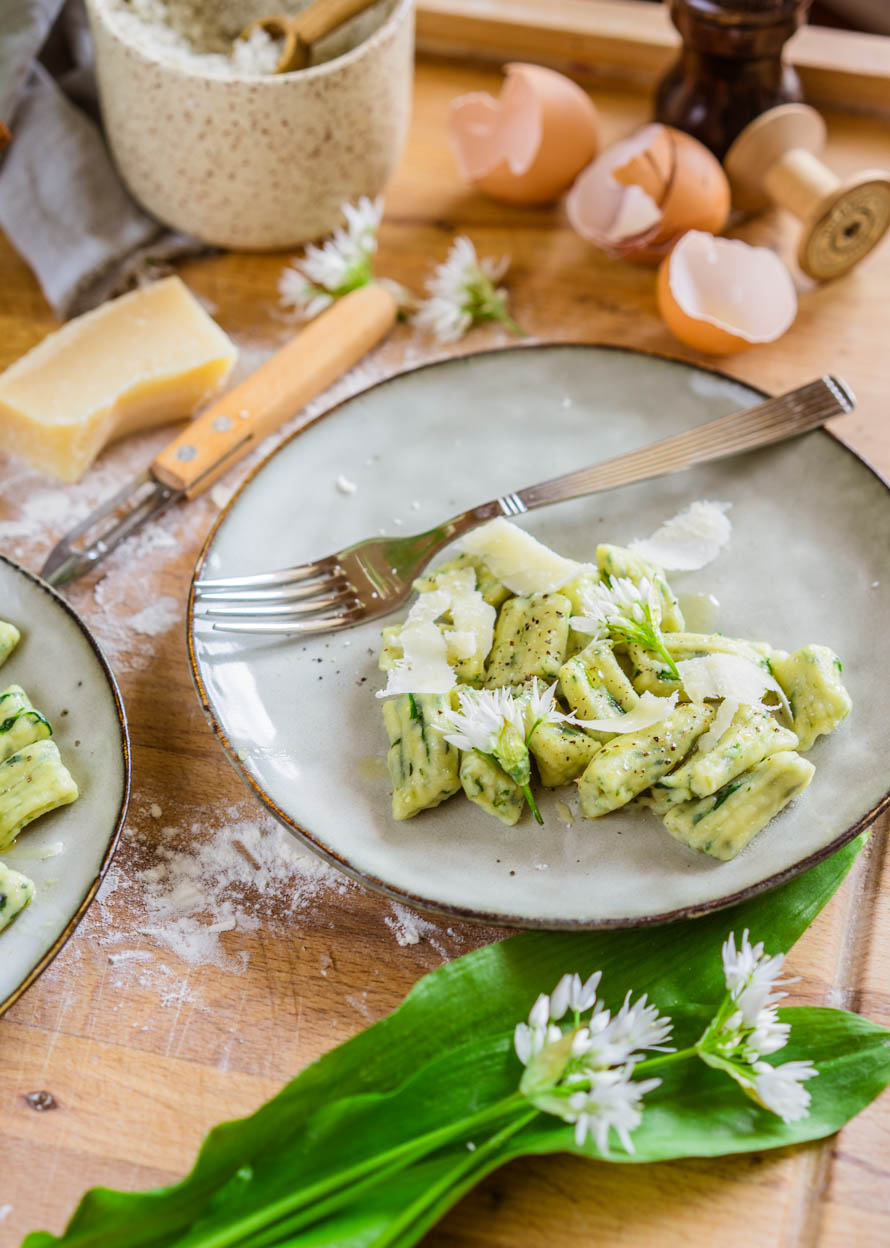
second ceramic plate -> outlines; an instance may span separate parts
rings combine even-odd
[[[126,815],[130,782],[130,752],[126,717],[114,677],[87,627],[56,591],[12,561],[0,555],[0,617],[16,624],[23,637],[0,671],[0,690],[14,683],[23,687],[33,702],[49,718],[62,758],[81,790],[77,801],[32,822],[0,859],[33,880],[37,889],[33,900],[0,936],[0,1015],[9,1007],[46,967],[72,933],[98,889],[113,854]]]
[[[886,709],[887,665],[880,639],[890,614],[890,494],[884,481],[830,435],[819,431],[791,443],[667,478],[544,509],[522,518],[522,526],[563,554],[586,561],[601,541],[626,544],[697,498],[731,501],[734,538],[719,560],[699,572],[670,578],[680,592],[713,594],[719,602],[716,629],[791,650],[810,641],[829,645],[842,656],[855,710],[845,725],[809,753],[818,770],[809,790],[730,863],[718,863],[672,840],[652,813],[631,807],[594,823],[571,815],[571,789],[542,795],[543,829],[527,817],[508,829],[459,796],[409,822],[393,822],[383,758],[387,744],[375,691],[385,682],[376,667],[380,623],[306,641],[244,637],[211,630],[190,611],[190,646],[198,693],[225,750],[270,811],[310,845],[354,876],[413,905],[498,923],[553,928],[617,926],[662,921],[715,908],[775,885],[824,856],[879,813],[890,790],[890,727]],[[623,453],[758,401],[760,395],[728,379],[674,362],[615,349],[581,346],[540,346],[469,356],[400,375],[355,397],[285,443],[246,481],[218,522],[198,563],[198,575],[231,576],[285,566],[328,553],[368,534],[420,532],[446,516],[518,487]],[[339,492],[340,475],[357,486],[352,494]]]

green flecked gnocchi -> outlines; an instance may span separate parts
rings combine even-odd
[[[768,669],[768,663],[764,663],[773,652],[771,647],[765,643],[753,642],[717,634],[707,634],[679,631],[666,638],[667,649],[676,662],[702,657],[713,654],[729,654],[739,656]]]
[[[791,710],[794,728],[799,740],[799,749],[806,750],[811,748],[818,736],[832,732],[848,715],[852,707],[852,701],[841,680],[842,664],[837,655],[828,647],[817,645],[808,645],[789,655],[779,652],[770,659],[772,672],[788,699]]]
[[[741,774],[773,753],[796,749],[799,744],[797,734],[782,725],[761,706],[741,705],[735,713],[729,727],[706,752],[694,754],[686,764],[661,780],[657,786],[673,790],[679,801],[710,796]]]
[[[542,785],[548,788],[555,788],[568,783],[581,775],[600,747],[600,742],[595,736],[569,724],[540,724],[535,729],[529,741],[529,749],[535,760]]]
[[[834,652],[816,644],[788,654],[763,641],[687,630],[675,592],[661,567],[623,546],[599,544],[594,563],[566,559],[502,519],[493,522],[491,535],[414,583],[420,598],[403,626],[384,629],[380,666],[388,673],[385,710],[395,818],[408,819],[462,791],[477,807],[522,834],[534,834],[523,808],[543,823],[533,790],[574,785],[581,816],[592,822],[629,805],[645,820],[654,811],[673,838],[722,861],[734,857],[809,783],[814,769],[801,753],[847,717],[851,705]],[[413,673],[426,693],[404,694]]]
[[[706,730],[714,715],[713,709],[704,705],[686,704],[678,707],[665,718],[644,731],[619,735],[602,746],[592,759],[579,781],[579,792],[582,813],[589,818],[598,818],[624,805],[654,784],[682,761],[697,738]]]
[[[638,696],[614,655],[612,644],[607,641],[592,641],[580,652],[565,662],[559,672],[559,693],[580,720],[619,719],[639,701]],[[600,741],[612,739],[613,732],[594,731],[590,734]]]
[[[608,697],[613,708],[619,713],[632,710],[639,700],[631,682],[616,658],[613,645],[610,641],[594,640],[564,664],[559,673],[561,695],[575,708],[566,686],[577,683],[571,679],[574,673],[583,674],[583,682],[588,688],[603,691]],[[589,714],[588,719],[597,717]]]
[[[781,751],[770,756],[711,796],[673,806],[664,814],[664,824],[671,835],[688,846],[725,861],[733,858],[794,798],[808,786],[815,771],[813,765],[794,751]]]
[[[486,671],[486,688],[518,685],[536,678],[548,685],[558,678],[560,669],[566,658],[571,605],[566,597],[558,592],[510,598],[501,608],[496,625],[494,639]]]
[[[21,831],[41,816],[76,800],[79,795],[78,786],[62,761],[57,746],[52,740],[52,727],[46,717],[34,707],[26,691],[19,684],[10,684],[0,692],[0,852],[8,848]],[[0,931],[7,928],[32,900],[36,888],[31,880],[0,861]],[[11,623],[0,621],[0,665],[4,662],[20,642],[20,630]]]
[[[561,586],[559,592],[569,599],[573,615],[584,615],[584,594],[601,581],[602,577],[599,569],[591,565],[584,565],[579,573],[565,584]]]
[[[28,746],[14,754],[0,765],[0,851],[8,847],[22,829],[38,817],[76,800],[79,794],[77,785],[62,761],[57,747],[52,740],[45,739]]]
[[[12,685],[0,694],[0,763],[27,746],[52,735],[52,729],[47,719],[34,708],[21,686]]]
[[[495,762],[476,751],[464,751],[461,755],[459,775],[461,787],[468,798],[473,802],[508,826],[516,825],[521,815],[526,800],[521,789]]]
[[[771,647],[764,643],[757,643],[716,634],[705,634],[677,631],[664,634],[667,651],[675,663],[720,654],[739,656],[770,673],[770,656],[773,652]],[[682,683],[674,678],[660,657],[635,644],[630,644],[627,650],[633,666],[633,686],[640,695],[647,691],[665,698],[677,690],[683,696]]]
[[[682,691],[682,684],[673,677],[662,656],[646,650],[639,644],[632,642],[627,645],[627,654],[630,661],[632,674],[631,683],[638,696],[648,692],[660,697],[668,697],[673,693]],[[665,634],[666,641],[669,635]]]
[[[603,685],[596,682],[588,668],[577,657],[569,660],[560,668],[559,683],[559,693],[579,719],[588,720],[620,719],[625,711],[613,696]],[[601,741],[609,740],[615,734],[607,732],[596,732],[596,738]]]
[[[387,763],[393,786],[392,811],[394,819],[403,820],[438,805],[460,789],[459,768],[459,751],[446,740],[444,734],[435,728],[435,724],[442,711],[451,704],[448,695],[424,694],[404,694],[384,703],[383,715],[390,742]]]
[[[0,862],[0,931],[8,927],[12,922],[25,908],[33,898],[35,891],[35,885],[29,878]]]
[[[8,622],[0,620],[0,665],[2,665],[19,643],[21,636],[19,629],[14,625]]]

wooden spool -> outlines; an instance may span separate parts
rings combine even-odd
[[[723,162],[732,187],[734,205],[746,212],[758,212],[775,202],[802,220],[803,228],[798,250],[798,263],[803,271],[820,282],[841,276],[862,260],[877,244],[890,226],[890,175],[881,170],[866,170],[841,181],[818,157],[824,146],[827,128],[820,114],[804,104],[784,104],[768,111],[749,124],[734,141]]]

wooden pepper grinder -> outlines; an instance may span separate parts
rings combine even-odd
[[[789,104],[772,109],[752,121],[732,144],[723,163],[731,184],[734,206],[746,212],[758,212],[775,202],[797,216],[803,224],[797,257],[801,269],[816,280],[829,280],[846,272],[866,256],[890,227],[890,174],[881,170],[864,170],[842,180],[819,159],[826,137],[825,123],[817,110],[802,104]]]
[[[802,100],[802,88],[795,69],[782,61],[782,47],[803,21],[811,0],[667,0],[672,20],[684,40],[680,57],[658,86],[655,102],[656,119],[694,135],[721,159],[734,139],[757,115],[780,104]]]

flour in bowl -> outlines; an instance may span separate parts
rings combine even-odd
[[[149,55],[184,70],[218,77],[266,75],[274,73],[282,50],[282,41],[274,39],[262,29],[254,29],[246,39],[237,39],[240,29],[223,29],[218,14],[214,15],[215,6],[203,6],[176,0],[109,0],[108,12],[122,38],[140,47]]]

